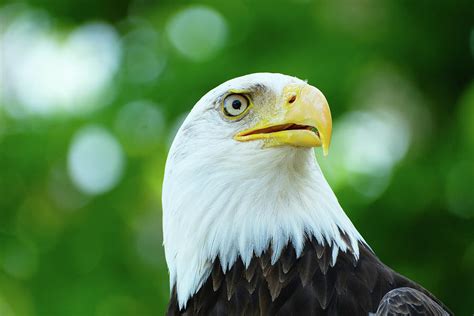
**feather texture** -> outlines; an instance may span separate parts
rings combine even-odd
[[[288,244],[282,252],[280,259],[272,265],[270,265],[272,250],[265,251],[260,257],[253,257],[247,269],[240,258],[225,274],[218,260],[214,262],[213,272],[196,294],[189,299],[185,309],[180,310],[174,289],[169,307],[168,315],[366,315],[377,312],[377,315],[449,315],[447,309],[435,297],[420,286],[395,272],[383,264],[365,244],[359,242],[360,256],[354,267],[353,253],[340,251],[334,266],[330,266],[331,246],[319,244],[314,238],[306,241],[302,254],[297,258],[292,245]]]
[[[404,287],[392,290],[383,297],[375,316],[381,316],[414,315],[424,316],[433,315],[446,316],[450,314],[425,294],[420,291],[413,288]]]

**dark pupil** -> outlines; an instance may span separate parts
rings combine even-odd
[[[233,109],[237,110],[241,108],[242,104],[240,100],[234,100],[232,103],[232,105]]]

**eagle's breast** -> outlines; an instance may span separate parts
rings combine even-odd
[[[213,264],[213,271],[202,287],[189,299],[184,310],[179,310],[175,290],[172,294],[168,315],[347,315],[367,315],[376,311],[383,296],[392,289],[403,287],[410,287],[420,290],[435,300],[430,294],[416,284],[396,273],[382,263],[364,243],[359,244],[360,255],[358,259],[349,251],[339,253],[334,266],[331,259],[332,250],[330,245],[322,245],[314,239],[308,239],[302,254],[298,259],[291,243],[286,246],[278,260],[271,265],[271,248],[259,257],[254,256],[247,268],[239,258],[228,271],[224,272],[218,259]]]

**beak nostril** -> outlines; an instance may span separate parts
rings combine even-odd
[[[288,101],[288,103],[292,104],[293,103],[295,102],[297,97],[296,96],[294,93],[293,96],[292,94]]]

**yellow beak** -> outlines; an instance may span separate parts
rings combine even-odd
[[[276,109],[261,119],[256,125],[249,129],[237,133],[234,137],[235,140],[244,142],[259,139],[264,140],[264,147],[282,146],[287,145],[301,147],[317,147],[322,146],[324,155],[327,155],[331,139],[332,125],[331,113],[326,99],[322,93],[316,88],[307,84],[293,84],[285,87],[281,96],[276,105]]]

